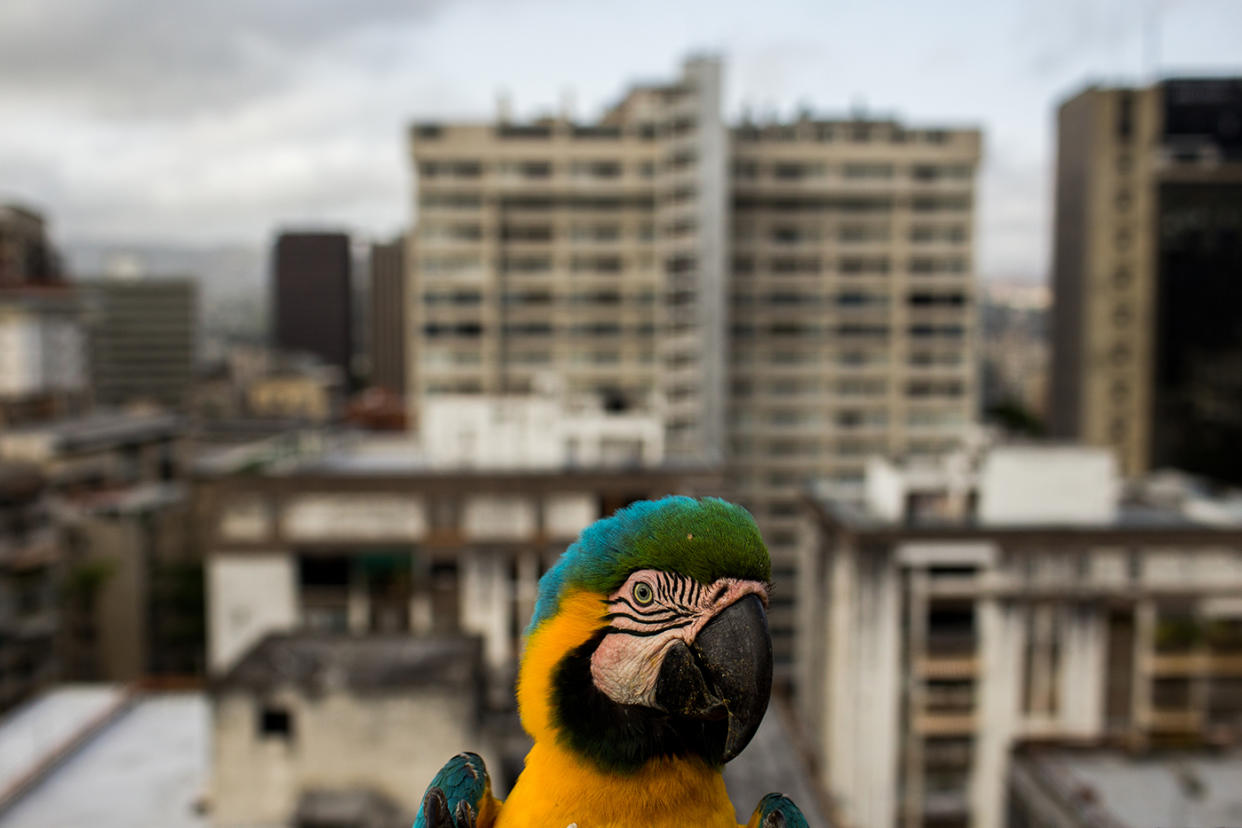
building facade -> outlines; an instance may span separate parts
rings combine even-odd
[[[328,365],[337,366],[348,379],[352,369],[353,339],[350,238],[345,233],[286,232],[278,235],[273,256],[272,327],[274,347],[282,351],[315,355]]]
[[[1133,750],[1172,745],[1240,743],[1242,729],[1242,496],[1216,500],[1177,480],[1154,480],[1123,498],[1112,455],[1105,449],[1004,447],[974,458],[961,454],[939,464],[899,466],[876,460],[868,470],[866,508],[856,509],[809,498],[799,575],[798,707],[804,726],[812,731],[821,777],[848,824],[869,827],[940,825],[1003,826],[1012,749],[1023,741],[1111,742]]]
[[[407,242],[404,236],[391,242],[371,245],[370,272],[370,384],[404,397],[406,392],[408,333],[406,322],[410,309],[407,290],[406,271]]]
[[[14,204],[0,205],[0,288],[55,284],[62,281],[59,259],[55,250],[47,239],[43,216],[36,211]]]
[[[409,381],[412,411],[424,396],[448,393],[512,393],[532,390],[539,374],[562,376],[570,393],[595,392],[617,407],[663,407],[669,455],[708,462],[720,459],[725,418],[725,329],[727,134],[721,118],[719,62],[703,59],[689,61],[677,84],[636,87],[596,124],[578,124],[566,117],[516,125],[504,115],[494,124],[417,123],[411,130],[411,152],[417,175],[417,217],[410,268]]]
[[[178,278],[113,278],[78,283],[84,303],[90,377],[95,405],[101,406],[154,405],[178,411],[188,404],[197,350],[198,320],[198,289],[194,280]]]
[[[57,600],[62,578],[64,549],[59,530],[54,526],[49,509],[46,480],[35,466],[0,461],[0,711],[6,710],[60,677],[55,644],[60,620],[60,612]]]
[[[1238,239],[1242,229],[1242,140],[1235,125],[1242,116],[1242,80],[1234,79],[1167,80],[1147,88],[1091,88],[1065,102],[1059,110],[1054,267],[1053,429],[1056,435],[1114,449],[1126,475],[1139,475],[1151,468],[1179,468],[1233,482],[1242,481],[1239,448],[1242,444],[1242,337],[1235,309],[1242,304],[1242,288],[1234,277],[1242,263]]]
[[[417,123],[410,129],[418,206],[409,271],[409,391],[412,411],[430,396],[527,392],[547,373],[559,377],[570,393],[596,393],[610,406],[652,410],[664,421],[667,457],[726,463],[739,498],[760,520],[777,568],[772,620],[779,661],[786,667],[791,653],[794,550],[800,488],[813,479],[830,479],[854,497],[860,492],[864,458],[872,452],[934,453],[956,443],[975,414],[974,180],[981,149],[976,129],[911,128],[892,122],[856,118],[728,127],[721,115],[722,65],[714,59],[693,59],[673,85],[636,87],[594,124],[579,124],[566,115],[519,125],[502,116],[493,124]]]
[[[79,296],[69,286],[0,288],[0,423],[11,425],[63,416],[82,408],[87,401],[88,387],[85,340]]]

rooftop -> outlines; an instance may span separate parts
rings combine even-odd
[[[371,635],[364,637],[310,633],[270,634],[256,645],[215,684],[218,693],[237,689],[261,692],[292,685],[313,693],[342,688],[359,694],[406,690],[411,687],[440,684],[456,687],[469,686],[479,678],[481,645],[477,639],[464,636]]]
[[[137,413],[117,410],[97,412],[83,417],[12,430],[8,433],[15,437],[42,437],[53,442],[55,451],[63,453],[85,452],[131,442],[159,440],[176,436],[182,432],[182,422],[176,415],[160,413]]]
[[[1242,750],[1216,754],[1205,752],[1172,752],[1135,757],[1113,749],[1074,750],[1068,749],[1025,749],[1017,762],[1039,784],[1041,791],[1080,820],[1080,824],[1124,828],[1152,825],[1193,826],[1242,825]]]
[[[40,782],[0,814],[0,828],[91,826],[95,828],[131,828],[135,826],[159,826],[163,828],[190,828],[210,825],[207,816],[198,812],[195,805],[207,790],[209,750],[209,719],[207,702],[201,693],[168,693],[143,697],[71,753]],[[30,718],[30,710],[21,711],[0,727],[0,754],[12,753],[7,727],[15,726],[38,744],[46,745],[81,722],[84,709],[97,710],[118,688],[99,688],[58,690],[36,702],[37,716]]]

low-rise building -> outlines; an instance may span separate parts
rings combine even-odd
[[[1112,740],[1135,749],[1185,743],[1236,743],[1242,739],[1242,501],[1198,488],[1171,474],[1122,490],[1114,458],[1103,448],[1008,446],[922,465],[871,461],[863,507],[853,508],[811,495],[801,535],[797,667],[798,710],[815,743],[821,776],[847,822],[856,826],[1003,825],[1011,749],[1025,740]]]
[[[314,630],[324,632],[463,632],[481,635],[495,700],[509,702],[521,630],[534,611],[537,580],[587,525],[633,501],[673,494],[718,493],[721,478],[717,470],[682,466],[645,468],[549,467],[532,469],[440,468],[429,463],[414,442],[373,438],[347,445],[316,434],[266,442],[249,451],[237,448],[199,462],[195,485],[196,534],[205,546],[209,672],[225,673],[247,650],[269,633]]]
[[[5,710],[55,679],[59,673],[54,644],[58,625],[57,598],[63,551],[59,535],[49,516],[46,481],[36,468],[24,465],[0,462],[0,710]]]
[[[425,786],[448,758],[468,746],[495,768],[501,768],[483,733],[483,674],[480,641],[459,636],[370,635],[363,637],[314,633],[271,635],[252,648],[212,685],[213,731],[211,801],[214,826],[357,826],[361,828],[399,828],[413,823]]]

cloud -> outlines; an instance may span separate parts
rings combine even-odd
[[[300,67],[353,36],[428,21],[444,3],[440,0],[214,0],[205,3],[164,0],[6,0],[0,4],[0,92],[11,99],[60,103],[112,117],[166,117],[227,107],[287,88],[297,78]]]

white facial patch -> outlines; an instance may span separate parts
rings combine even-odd
[[[757,581],[724,578],[705,586],[689,577],[655,570],[641,570],[631,574],[624,584],[607,599],[609,630],[592,655],[591,674],[596,687],[616,703],[656,707],[654,699],[659,672],[666,650],[679,640],[690,646],[705,625],[724,609],[748,595],[758,595],[767,606],[768,585]]]

